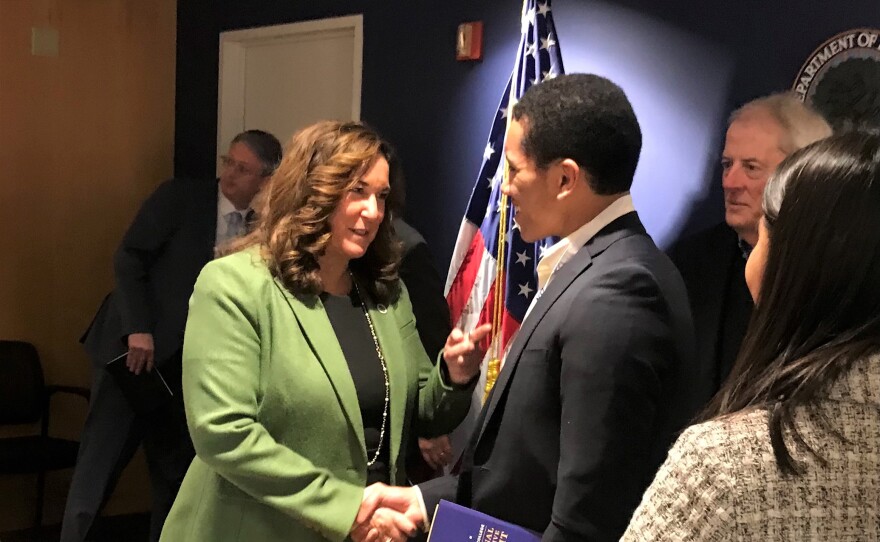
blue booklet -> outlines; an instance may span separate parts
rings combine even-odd
[[[540,542],[541,538],[540,534],[472,509],[455,504],[445,500],[441,500],[436,509],[429,534],[428,542]]]

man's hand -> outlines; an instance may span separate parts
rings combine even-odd
[[[154,343],[152,334],[148,333],[133,333],[128,336],[128,354],[126,364],[129,370],[138,376],[144,369],[148,372],[152,371],[154,364]]]
[[[415,535],[424,521],[415,488],[394,487],[379,483],[366,488],[360,509],[352,527],[351,535],[355,542],[403,542],[408,538]]]
[[[453,457],[450,439],[448,435],[444,435],[433,439],[421,438],[418,439],[419,448],[424,459],[432,469],[437,470],[449,464]]]
[[[379,508],[374,512],[371,522],[371,530],[366,542],[403,542],[416,535],[418,530],[417,522],[421,522],[421,512],[417,512],[417,518],[413,518],[410,514],[402,513],[389,508]]]
[[[457,328],[453,329],[447,339],[443,354],[443,358],[446,365],[450,378],[454,384],[463,385],[469,382],[479,371],[481,362],[486,352],[477,345],[491,332],[491,323],[480,326],[469,333],[465,333]]]

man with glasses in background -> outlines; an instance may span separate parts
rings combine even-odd
[[[172,179],[162,184],[144,203],[126,232],[114,257],[115,289],[105,299],[81,340],[94,366],[90,406],[63,519],[61,541],[84,541],[96,517],[112,493],[121,474],[140,443],[144,443],[151,483],[152,505],[150,541],[156,541],[194,453],[186,425],[181,388],[181,353],[189,298],[201,268],[214,257],[216,250],[247,231],[254,214],[250,204],[281,161],[281,144],[272,134],[252,129],[235,136],[226,155],[221,156],[222,170],[219,179],[197,180]],[[126,369],[143,379],[158,366],[173,396],[153,404],[134,404],[105,367],[107,362],[127,353]]]

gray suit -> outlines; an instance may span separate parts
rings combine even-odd
[[[61,537],[63,542],[84,540],[96,517],[111,494],[122,471],[129,462],[138,445],[143,442],[149,466],[153,501],[150,539],[157,540],[163,523],[194,453],[187,431],[182,406],[180,355],[189,298],[200,269],[212,259],[216,234],[218,186],[216,180],[190,180],[172,179],[162,184],[144,203],[124,236],[114,258],[115,288],[105,299],[81,340],[93,364],[93,382],[90,408],[82,436],[79,454],[64,514]],[[136,414],[104,366],[108,361],[127,351],[127,335],[140,332],[153,334],[155,349],[154,358],[176,396],[163,407],[148,413]]]

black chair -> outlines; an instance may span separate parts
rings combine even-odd
[[[75,465],[79,442],[49,436],[49,412],[50,400],[55,393],[68,393],[80,396],[88,402],[90,395],[88,389],[72,386],[46,385],[39,356],[36,349],[32,344],[20,341],[0,340],[0,425],[16,425],[41,423],[40,435],[0,438],[0,474],[37,474],[37,502],[34,524],[38,528],[42,523],[45,487],[45,476],[47,471],[70,468]]]

